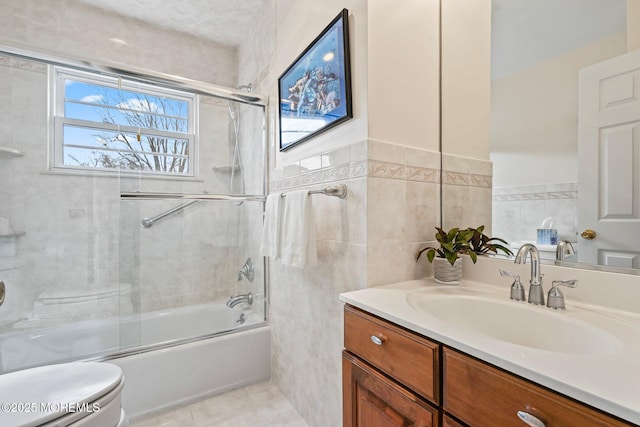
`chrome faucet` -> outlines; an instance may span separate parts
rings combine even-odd
[[[254,274],[253,263],[251,258],[248,258],[244,265],[241,268],[238,272],[237,281],[241,281],[243,275],[246,277],[249,282],[253,282],[254,278]]]
[[[542,287],[542,275],[540,272],[540,259],[538,250],[535,245],[527,243],[521,246],[515,257],[514,263],[518,264],[522,264],[526,263],[526,258],[530,253],[531,261],[531,273],[530,286],[528,294],[528,302],[537,305],[544,305],[544,293]]]
[[[574,255],[575,251],[571,242],[563,240],[558,243],[556,249],[556,261],[564,261],[566,255]]]
[[[252,293],[249,293],[245,294],[240,294],[233,296],[232,295],[226,303],[227,307],[233,308],[238,305],[244,303],[248,305],[252,305],[253,301],[253,297]]]

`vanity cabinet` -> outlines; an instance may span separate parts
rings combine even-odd
[[[343,361],[343,427],[439,426],[446,427],[523,426],[527,425],[517,416],[519,411],[532,415],[549,427],[612,427],[632,425],[472,357],[443,345],[347,304],[345,308],[345,323]]]
[[[343,425],[351,427],[397,427],[439,427],[439,412],[437,408],[440,394],[439,345],[422,337],[348,305],[345,308],[345,349],[343,353]]]
[[[525,425],[518,417],[517,412],[522,411],[532,415],[543,422],[547,427],[556,426],[604,427],[625,426],[629,425],[557,393],[515,376],[450,348],[443,348],[444,397],[443,408],[445,412],[472,426],[496,425],[521,427]]]

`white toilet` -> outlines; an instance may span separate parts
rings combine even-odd
[[[121,406],[121,393],[124,383],[122,371],[118,366],[100,362],[74,362],[33,368],[0,375],[0,425],[4,427],[48,426],[99,427],[128,427],[129,423]]]

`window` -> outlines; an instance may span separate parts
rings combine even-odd
[[[53,67],[54,80],[52,101],[53,123],[53,140],[51,166],[55,169],[94,171],[194,177],[195,173],[195,95],[125,79],[58,67]]]

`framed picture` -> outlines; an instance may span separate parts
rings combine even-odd
[[[352,110],[348,23],[348,10],[344,9],[287,69],[278,79],[279,99],[280,152],[290,148],[353,117]]]

